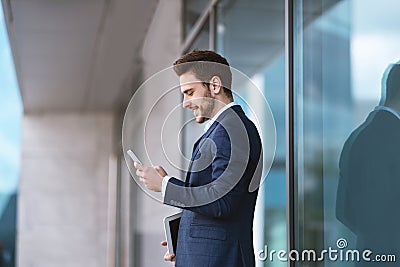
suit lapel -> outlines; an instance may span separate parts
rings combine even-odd
[[[200,151],[200,147],[202,144],[201,140],[205,139],[210,136],[210,135],[214,130],[216,128],[220,121],[222,121],[225,116],[231,112],[234,112],[238,114],[240,113],[244,113],[242,107],[238,105],[236,105],[229,108],[223,112],[222,113],[218,118],[203,135],[194,143],[193,147],[192,158],[191,158],[186,176],[185,182],[189,183],[190,179],[190,175],[192,168],[194,160],[199,152]]]
[[[207,131],[196,141],[194,145],[191,160],[188,169],[185,181],[189,183],[190,177],[190,175],[193,163],[195,158],[200,150],[200,147],[202,143],[201,141],[209,136],[214,130],[219,123],[219,121],[222,121],[225,116],[230,112],[234,112],[238,113],[243,112],[242,108],[238,105],[236,105],[229,108],[222,113],[218,118],[218,120],[213,122],[213,123]]]
[[[201,143],[202,140],[207,138],[212,132],[215,128],[218,123],[219,122],[214,122],[207,131],[208,132],[204,133],[196,143],[195,149],[193,153],[192,154],[192,158],[191,160],[193,161],[200,149]]]
[[[200,151],[200,147],[202,143],[201,141],[209,136],[215,128],[218,123],[219,122],[214,122],[210,127],[195,143],[193,147],[193,149],[190,163],[188,169],[185,181],[188,182],[189,182],[190,176],[191,171],[194,160],[196,156],[199,152]]]

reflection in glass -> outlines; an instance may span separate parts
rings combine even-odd
[[[399,164],[400,158],[399,152],[400,146],[400,64],[393,64],[388,67],[383,78],[382,98],[379,106],[373,109],[363,123],[356,129],[352,133],[347,140],[342,151],[339,164],[340,170],[340,177],[337,195],[336,215],[339,220],[357,236],[357,250],[362,251],[367,249],[379,254],[400,256],[399,249],[399,242],[400,232],[398,225],[400,215],[397,211],[397,206],[400,201],[398,191],[400,187],[400,168]],[[370,266],[362,261],[358,266]]]
[[[15,266],[17,223],[17,201],[20,166],[20,143],[22,112],[22,104],[20,99],[19,90],[9,43],[6,26],[4,20],[2,7],[0,4],[0,103],[2,109],[0,115],[0,213],[0,266]]]
[[[337,200],[337,191],[339,179],[339,160],[345,140],[365,119],[370,111],[379,103],[380,93],[380,80],[386,66],[390,63],[397,62],[400,52],[393,40],[400,38],[396,29],[400,24],[400,20],[393,14],[393,10],[398,10],[400,5],[399,1],[345,0],[295,1],[295,76],[295,108],[295,125],[295,246],[297,250],[313,249],[319,252],[330,247],[338,249],[337,240],[346,239],[348,249],[356,249],[359,241],[356,236],[347,225],[338,220],[336,202],[341,202],[343,195],[339,194]],[[362,266],[363,262],[330,260],[326,256],[323,261],[309,262],[296,262],[295,266]],[[362,190],[363,185],[354,185],[353,190]],[[369,203],[362,203],[362,208],[369,208]],[[344,205],[350,205],[347,200]],[[380,231],[377,227],[373,231]]]

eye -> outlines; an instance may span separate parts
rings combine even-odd
[[[191,91],[187,92],[188,97],[189,96],[192,96],[193,95],[193,91]]]

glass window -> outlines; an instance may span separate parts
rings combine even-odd
[[[196,22],[209,4],[210,0],[185,0],[187,1],[183,1],[184,11],[184,37],[186,38],[189,33]]]
[[[321,1],[295,1],[295,80],[294,84],[295,108],[294,132],[295,138],[295,199],[295,246],[297,250],[314,249],[319,257],[324,249],[333,248],[338,258],[334,260],[326,255],[316,262],[298,261],[295,266],[364,266],[365,262],[362,258],[363,249],[369,249],[373,252],[369,257],[372,261],[380,253],[387,255],[398,253],[398,240],[399,232],[392,222],[400,218],[394,203],[399,203],[398,189],[400,173],[397,164],[399,157],[392,148],[400,149],[398,138],[394,138],[393,133],[400,134],[397,129],[400,121],[391,110],[373,110],[379,105],[385,103],[385,85],[389,79],[384,75],[386,67],[400,59],[400,50],[398,46],[400,19],[395,13],[400,7],[399,1],[349,0]],[[360,258],[360,263],[353,259],[350,250],[356,250]],[[393,80],[400,87],[400,78]],[[387,120],[391,120],[391,124],[387,125]]]
[[[246,74],[257,86],[262,92],[268,101],[274,117],[276,128],[276,150],[272,168],[260,187],[254,222],[254,247],[256,254],[261,250],[277,250],[286,249],[286,180],[285,159],[286,155],[285,136],[285,60],[284,49],[285,5],[284,1],[269,1],[257,0],[253,1],[237,0],[225,0],[219,2],[217,9],[217,51],[227,58],[231,66]],[[233,83],[233,87],[248,105],[253,108],[258,108],[264,111],[268,108],[260,98],[255,97],[250,88],[244,84]],[[257,255],[256,259],[257,266],[286,266],[286,262],[264,260]],[[264,150],[270,137],[263,133]],[[239,98],[235,98],[236,102],[241,102]],[[264,155],[269,152],[264,151]]]
[[[189,51],[196,49],[203,50],[207,50],[211,48],[209,47],[210,33],[209,20],[208,18],[203,26],[202,26],[198,36],[196,38],[190,48]]]
[[[0,4],[0,96],[0,105],[2,108],[0,115],[0,207],[0,266],[15,266],[16,223],[17,205],[17,192],[20,163],[20,138],[22,114],[22,105],[20,100],[19,91],[14,69],[3,13],[2,7]]]

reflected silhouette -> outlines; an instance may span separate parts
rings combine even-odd
[[[399,192],[400,184],[400,62],[388,66],[382,79],[382,97],[379,105],[370,113],[366,119],[350,136],[345,143],[342,151],[339,165],[340,169],[340,177],[337,195],[336,214],[338,219],[357,235],[357,248],[361,251],[367,249],[372,250],[371,260],[377,254],[396,254],[396,262],[400,261],[400,230],[399,226],[400,196]],[[356,266],[392,266],[395,264],[372,262],[368,264],[361,261]]]

